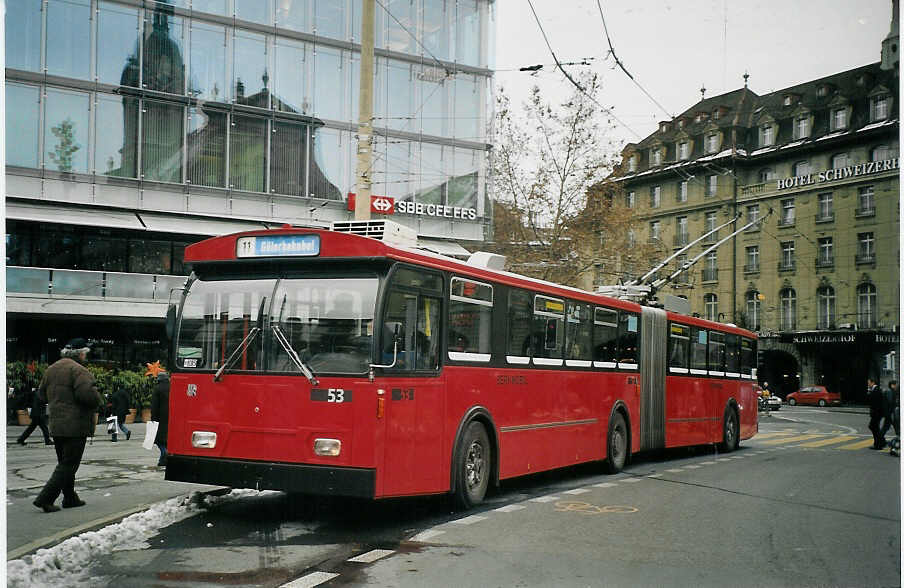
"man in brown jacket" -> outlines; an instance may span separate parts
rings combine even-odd
[[[93,435],[95,424],[94,415],[103,402],[92,374],[82,365],[90,349],[84,339],[72,339],[61,351],[62,358],[47,368],[39,388],[39,394],[48,400],[50,433],[54,438],[58,464],[51,476],[34,502],[35,506],[46,512],[55,512],[61,509],[53,504],[59,495],[63,494],[62,506],[66,509],[85,505],[75,492],[75,476],[80,464],[88,436]]]

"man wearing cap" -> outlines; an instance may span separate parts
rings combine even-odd
[[[103,402],[92,374],[83,364],[90,349],[86,341],[80,338],[71,340],[61,351],[62,358],[47,368],[39,388],[39,394],[48,401],[50,431],[55,441],[58,465],[34,502],[35,506],[48,513],[61,510],[54,503],[59,494],[63,494],[62,506],[66,509],[85,505],[75,492],[75,475],[80,465],[87,437],[92,434],[95,426],[94,415]]]

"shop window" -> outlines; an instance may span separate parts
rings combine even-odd
[[[172,246],[170,241],[130,239],[129,248],[128,271],[133,273],[156,274],[172,274]]]

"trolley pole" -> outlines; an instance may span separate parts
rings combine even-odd
[[[355,220],[370,220],[370,214],[372,163],[372,133],[373,99],[374,49],[374,34],[375,4],[374,0],[361,0],[362,8],[361,54],[359,86],[359,119],[356,178]]]

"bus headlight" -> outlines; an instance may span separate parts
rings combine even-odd
[[[336,439],[317,438],[314,442],[314,454],[320,456],[333,456],[331,457],[339,456],[341,451],[341,441]]]
[[[211,449],[215,447],[217,439],[217,435],[215,432],[201,431],[193,431],[191,441],[193,447],[198,448],[204,448]]]

